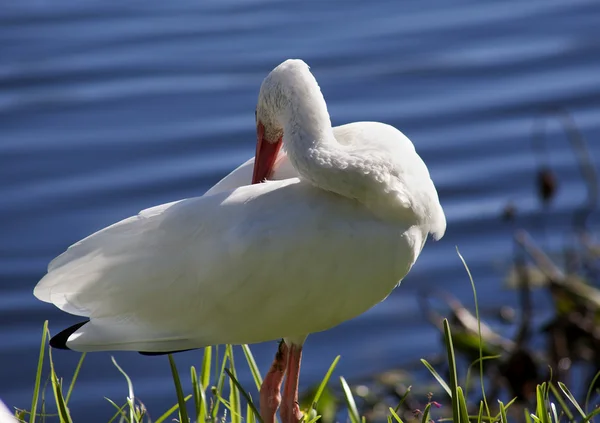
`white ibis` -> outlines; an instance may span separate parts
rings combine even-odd
[[[15,416],[0,399],[0,423],[18,423],[18,421]]]
[[[284,339],[261,389],[261,414],[265,423],[273,423],[280,403],[282,420],[297,423],[303,418],[297,403],[298,380],[303,342],[310,333],[326,330],[359,315],[386,298],[412,268],[430,233],[439,240],[446,230],[445,217],[429,172],[408,138],[392,126],[374,122],[359,122],[332,128],[325,100],[307,65],[302,60],[287,60],[275,68],[262,83],[257,106],[257,145],[255,161],[245,163],[203,196],[152,207],[103,229],[74,244],[49,264],[48,272],[33,290],[36,297],[66,312],[89,319],[57,334],[50,343],[55,347],[83,351],[130,350],[153,355],[219,344],[242,344]],[[243,186],[251,174],[253,184],[269,178],[279,180]],[[282,401],[279,391],[285,374],[286,379]]]

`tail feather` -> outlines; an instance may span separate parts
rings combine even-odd
[[[80,328],[91,320],[87,320],[82,322],[78,323],[63,330],[56,335],[50,339],[49,343],[52,348],[64,350],[72,350],[66,345],[69,337]]]
[[[198,349],[205,345],[196,340],[187,338],[173,333],[161,332],[157,329],[103,319],[96,319],[80,322],[61,331],[50,340],[50,347],[57,349],[83,352],[102,351],[136,351],[143,355],[152,356],[169,354]]]

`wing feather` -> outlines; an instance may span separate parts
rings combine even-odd
[[[66,346],[81,351],[114,350],[136,350],[148,353],[190,349],[219,343],[250,343],[285,337],[299,337],[334,326],[363,312],[386,297],[411,268],[423,247],[428,231],[440,239],[446,228],[445,217],[427,169],[408,138],[391,126],[369,121],[334,127],[334,134],[341,144],[372,148],[372,144],[394,160],[398,173],[394,182],[401,203],[418,205],[416,224],[409,226],[379,220],[358,203],[303,183],[285,155],[281,156],[272,182],[250,186],[254,158],[250,159],[221,180],[202,197],[177,201],[150,208],[101,230],[74,244],[49,264],[47,273],[34,290],[35,296],[69,313],[92,319],[68,335]]]
[[[35,289],[35,295],[69,313],[88,317],[92,320],[68,338],[67,346],[82,351],[105,349],[131,349],[145,351],[178,350],[223,343],[250,343],[324,330],[361,313],[386,297],[412,266],[422,246],[421,229],[399,227],[376,219],[357,203],[315,188],[295,178],[239,188],[232,191],[175,202],[149,209],[102,230],[73,245],[50,265],[48,272]]]

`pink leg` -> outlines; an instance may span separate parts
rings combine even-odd
[[[292,344],[289,348],[288,355],[287,370],[287,374],[284,387],[283,400],[281,407],[281,411],[282,423],[298,423],[302,420],[303,416],[299,408],[298,399],[298,385],[302,352],[302,346]]]
[[[288,349],[285,342],[281,341],[274,360],[264,380],[260,390],[260,412],[264,423],[276,423],[276,413],[281,401],[281,397],[280,390],[286,369],[287,363]]]

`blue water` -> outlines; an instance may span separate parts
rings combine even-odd
[[[454,249],[458,244],[478,283],[481,306],[486,310],[516,302],[516,295],[501,283],[511,251],[510,228],[497,217],[509,199],[518,206],[522,225],[539,220],[540,211],[533,184],[538,159],[529,146],[533,123],[541,108],[556,105],[568,108],[587,140],[594,160],[600,160],[600,4],[595,0],[545,0],[486,2],[470,0],[403,2],[397,0],[296,2],[268,0],[236,1],[179,0],[172,2],[64,1],[23,0],[0,5],[0,396],[9,406],[30,407],[42,322],[49,318],[52,333],[79,320],[33,298],[32,290],[50,260],[74,242],[103,227],[149,206],[200,194],[254,152],[254,108],[260,83],[269,70],[288,57],[300,57],[309,63],[324,92],[334,125],[357,120],[380,120],[398,127],[411,138],[429,167],[448,218],[448,232],[441,242],[428,244],[414,269],[392,296],[366,314],[325,333],[311,335],[306,345],[301,384],[304,388],[319,379],[337,353],[343,354],[338,372],[350,379],[404,364],[439,351],[438,336],[420,314],[415,294],[421,289],[445,288],[464,301],[471,301],[470,285]],[[546,223],[559,230],[545,242],[556,249],[567,239],[572,211],[582,203],[586,194],[574,156],[558,123],[548,119],[546,160],[557,173],[561,188]],[[75,417],[95,409],[99,421],[113,412],[104,395],[122,403],[127,393],[126,383],[110,361],[110,354],[99,353],[88,355],[70,405]],[[115,358],[133,379],[137,393],[155,418],[176,402],[165,357],[141,357],[134,353],[116,353]],[[53,354],[60,373],[68,379],[79,355],[58,351]],[[260,367],[265,371],[275,350],[274,342],[253,348]],[[200,362],[199,352],[178,354],[180,370]],[[543,298],[538,300],[538,315],[550,312]],[[248,372],[240,376],[248,384]]]

